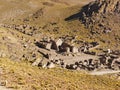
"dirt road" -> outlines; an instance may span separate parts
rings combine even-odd
[[[116,71],[112,70],[106,70],[102,71],[95,71],[88,73],[91,75],[100,75],[111,74],[120,73],[120,70]]]

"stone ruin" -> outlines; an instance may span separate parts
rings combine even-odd
[[[54,50],[61,53],[65,52],[68,53],[81,53],[82,52],[88,54],[94,54],[89,51],[93,49],[98,46],[99,46],[99,43],[97,42],[86,43],[81,46],[77,47],[69,44],[66,42],[64,42],[66,41],[61,38],[60,38],[55,40],[49,39],[40,41],[36,43],[38,47],[39,46],[41,48],[43,48],[49,50]]]
[[[116,70],[120,70],[120,57],[119,56],[115,56],[117,57],[111,55],[107,56],[108,55],[103,55],[97,60],[98,59],[93,60],[95,59],[81,60],[76,62],[72,64],[68,64],[63,60],[60,59],[52,60],[49,61],[41,67],[46,68],[54,68],[58,66],[62,68],[64,68],[72,70],[85,70],[89,71],[107,69]]]
[[[90,48],[93,48],[97,46],[98,45],[100,45],[96,42],[92,42],[89,44],[90,43],[85,44],[87,43],[84,44],[86,48],[82,47],[78,48],[74,46],[72,46],[66,43],[60,38],[56,40],[51,40],[41,41],[38,43],[39,47],[47,50],[50,51],[53,49],[53,50],[57,52],[55,54],[53,53],[54,56],[50,55],[52,54],[48,54],[47,53],[46,58],[49,60],[45,63],[43,65],[41,61],[39,62],[41,66],[41,67],[46,68],[53,68],[57,66],[60,66],[58,67],[74,70],[86,70],[90,71],[95,70],[100,70],[104,69],[119,70],[120,68],[120,51],[113,51],[109,49],[104,54],[100,54],[100,56],[98,53],[99,59],[94,59],[90,58],[92,59],[80,60],[79,62],[79,60],[74,63],[70,64],[66,63],[65,60],[64,60],[60,58],[61,57],[57,58],[57,54],[61,54],[62,55],[61,53],[63,52],[70,53],[81,53],[81,52],[83,48],[83,52],[85,52],[85,53],[89,51]],[[36,63],[33,63],[33,65],[35,64],[39,65],[37,60]],[[87,47],[88,49],[85,51],[85,50]],[[67,57],[69,57],[68,55]],[[75,57],[74,55],[73,57]]]
[[[55,40],[43,41],[37,42],[37,45],[41,48],[48,49],[46,50],[51,50],[51,49],[56,51],[59,52],[65,52],[70,53],[70,52],[74,53],[78,53],[79,52],[77,47],[73,46],[70,45],[66,43],[61,39],[57,39]]]

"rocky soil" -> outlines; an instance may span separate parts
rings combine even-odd
[[[11,29],[0,28],[0,36],[1,34],[0,39],[0,46],[1,44],[0,51],[0,57],[4,58],[6,57],[11,59],[12,60],[18,61],[23,60],[33,60],[40,57],[41,54],[38,53],[37,48],[37,47],[34,43],[34,38],[32,38],[26,35],[20,33],[16,31],[10,30]]]
[[[120,1],[118,0],[96,0],[95,2],[91,2],[91,3],[83,7],[83,8],[80,13],[81,13],[81,15],[80,20],[84,23],[86,27],[90,29],[92,34],[95,35],[108,36],[108,39],[107,37],[109,43],[111,43],[111,40],[110,42],[109,38],[112,40],[116,40],[116,47],[119,46],[120,38],[120,27],[119,29],[120,23]],[[107,39],[106,38],[104,39],[103,40]]]

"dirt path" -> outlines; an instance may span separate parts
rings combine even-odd
[[[120,70],[116,71],[112,70],[106,70],[102,71],[95,71],[88,73],[91,75],[100,75],[111,74],[120,73]]]
[[[10,89],[3,86],[0,86],[0,90],[12,90],[14,89]]]

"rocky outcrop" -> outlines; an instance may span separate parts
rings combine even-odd
[[[120,1],[118,0],[97,0],[93,2],[92,2],[83,8],[84,10],[84,12],[83,12],[86,16],[90,16],[96,13],[103,14],[111,13],[115,13],[119,14],[120,12]]]
[[[116,32],[120,33],[119,31],[120,29],[119,30],[120,20],[120,1],[118,0],[97,0],[95,1],[94,1],[83,7],[80,13],[81,17],[80,15],[80,20],[84,23],[86,27],[90,29],[92,34],[107,34],[112,32]]]

